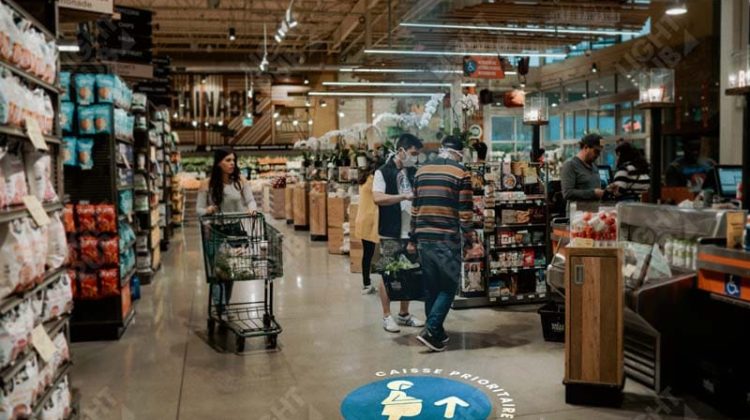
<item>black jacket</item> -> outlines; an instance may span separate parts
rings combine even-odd
[[[379,206],[379,235],[382,237],[395,238],[401,238],[401,207],[399,203],[387,206]],[[393,158],[392,158],[379,168],[383,176],[386,185],[386,189],[385,193],[389,195],[398,195],[398,174],[400,170],[396,165]],[[413,185],[416,168],[407,168],[407,176],[411,185]]]

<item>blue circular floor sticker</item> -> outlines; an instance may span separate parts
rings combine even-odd
[[[341,406],[341,413],[345,420],[457,419],[486,420],[492,412],[492,405],[488,397],[480,390],[464,383],[448,379],[436,377],[400,376],[368,384],[355,390],[345,398]]]

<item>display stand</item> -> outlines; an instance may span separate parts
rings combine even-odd
[[[329,254],[344,254],[344,224],[348,221],[347,216],[350,201],[349,197],[335,197],[329,196],[327,206],[328,243]]]
[[[566,303],[565,376],[566,403],[609,406],[619,406],[622,401],[622,389],[624,385],[623,338],[623,279],[622,275],[623,251],[618,248],[569,248],[565,273]]]
[[[327,241],[327,182],[315,181],[311,183],[311,190],[309,193],[309,220],[311,239],[313,241]]]
[[[348,216],[350,223],[350,251],[349,255],[350,259],[350,273],[361,273],[362,271],[363,245],[360,237],[356,236],[356,223],[359,204],[350,204],[348,210]]]
[[[269,193],[270,201],[270,208],[272,217],[277,220],[285,219],[285,206],[286,188],[271,188]]]
[[[475,186],[474,206],[476,235],[483,229],[485,258],[466,258],[472,256],[465,243],[463,249],[462,282],[459,295],[453,303],[453,309],[459,309],[516,304],[543,303],[549,299],[545,276],[545,271],[548,259],[549,218],[545,183],[542,178],[543,166],[526,162],[515,162],[503,164],[469,164],[468,169],[472,172]],[[483,289],[472,286],[470,277],[476,265],[485,278]],[[477,184],[479,179],[493,179],[481,188]]]
[[[309,230],[309,206],[307,186],[307,182],[300,182],[294,186],[294,200],[293,198],[294,205],[293,209],[294,215],[293,217],[295,230],[301,231],[305,231]]]
[[[172,208],[171,204],[172,190],[172,180],[175,175],[171,163],[171,154],[176,148],[172,139],[171,130],[168,113],[155,110],[153,114],[153,119],[152,123],[161,139],[160,144],[156,151],[156,157],[161,169],[161,193],[159,197],[159,225],[161,232],[161,238],[160,247],[161,251],[167,251],[169,247],[170,242],[173,232],[171,221],[172,217]],[[159,253],[159,261],[154,263],[156,267],[161,265]]]
[[[159,212],[158,208],[159,198],[159,188],[157,184],[160,180],[158,164],[155,159],[157,144],[156,136],[152,136],[148,129],[136,129],[135,133],[136,159],[136,174],[146,178],[146,189],[135,189],[136,199],[135,212],[138,220],[137,237],[137,274],[142,285],[150,285],[159,266],[154,267],[154,256],[159,254]],[[139,117],[146,118],[146,128],[150,122],[149,114],[146,110],[133,112]]]
[[[284,190],[284,198],[285,196],[284,204],[286,223],[289,224],[294,224],[294,203],[295,189],[296,189],[294,184],[288,184]]]

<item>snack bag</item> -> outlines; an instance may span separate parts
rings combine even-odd
[[[100,296],[103,297],[117,296],[120,294],[119,285],[119,278],[118,269],[108,269],[104,270],[99,270],[99,277],[101,284]]]
[[[88,139],[78,138],[76,144],[78,163],[82,170],[89,170],[93,168],[94,164],[92,153],[93,153],[94,142],[93,139]]]
[[[35,150],[25,152],[26,173],[28,177],[29,185],[29,190],[32,195],[36,196],[39,201],[45,203],[56,201],[58,198],[51,180],[51,175],[52,167],[50,155],[46,153],[41,153]]]
[[[59,72],[59,82],[62,92],[60,98],[63,101],[71,101],[70,95],[71,73],[69,72]]]
[[[37,282],[41,282],[45,273],[45,267],[48,244],[47,230],[47,226],[38,227],[31,219],[27,219],[25,230],[25,234],[31,241],[30,245],[32,256],[30,260],[31,266],[31,279],[27,283],[19,285],[25,290],[32,289]]]
[[[78,224],[78,232],[83,233],[90,232],[95,233],[97,232],[96,225],[96,209],[95,205],[87,204],[78,204],[76,207],[76,213]]]
[[[71,312],[73,307],[73,283],[68,274],[62,275],[59,281],[54,283],[48,288],[42,316],[45,322],[54,319],[63,314]]]
[[[76,102],[80,105],[89,105],[94,103],[94,90],[96,79],[95,75],[91,74],[76,74],[74,78],[76,97]]]
[[[80,260],[92,268],[96,268],[100,266],[102,262],[102,257],[99,250],[98,244],[98,240],[95,236],[89,235],[84,235],[79,238],[80,254]]]
[[[108,204],[100,204],[96,206],[96,210],[97,224],[98,232],[105,233],[117,233],[117,218],[115,209],[114,205]]]
[[[19,219],[8,223],[0,225],[0,296],[4,297],[14,292],[22,282],[29,282],[33,277],[31,261],[34,257],[32,253],[30,239],[24,235],[24,225],[28,223],[25,219]]]
[[[78,166],[77,151],[77,139],[74,137],[64,137],[63,140],[64,144],[63,157],[63,161],[64,165],[69,166]]]
[[[64,227],[66,233],[75,233],[76,231],[75,223],[74,206],[73,204],[66,204],[62,212],[62,219]]]
[[[108,74],[97,74],[96,77],[97,99],[98,103],[114,103],[115,76]]]
[[[78,131],[79,135],[92,135],[96,134],[95,119],[95,108],[92,106],[78,106]]]
[[[134,93],[131,106],[131,110],[136,111],[145,111],[147,104],[147,98],[146,94],[140,93]]]
[[[67,277],[68,277],[70,281],[70,285],[71,293],[74,299],[79,297],[78,296],[78,273],[76,270],[71,269],[67,270]]]
[[[4,178],[5,184],[5,206],[19,205],[23,203],[23,197],[28,195],[28,188],[26,182],[23,163],[20,157],[14,153],[5,153],[0,160],[0,174]]]
[[[68,248],[65,229],[64,225],[62,221],[60,212],[55,212],[50,219],[51,219],[50,223],[47,227],[47,232],[48,238],[47,242],[46,261],[47,266],[51,269],[60,268],[68,257]]]
[[[102,254],[101,262],[105,265],[114,265],[118,264],[119,258],[119,238],[115,235],[114,237],[100,241],[100,247]]]
[[[65,101],[61,102],[60,109],[59,123],[63,133],[68,134],[73,132],[73,124],[75,112],[75,104],[71,102]]]
[[[108,105],[101,104],[92,106],[93,110],[94,118],[94,129],[96,134],[112,134],[113,130],[112,113],[112,108]]]
[[[96,274],[88,273],[79,273],[78,277],[80,285],[79,298],[85,300],[92,300],[98,298],[98,280]]]

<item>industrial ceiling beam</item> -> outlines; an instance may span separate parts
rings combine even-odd
[[[352,8],[349,15],[345,17],[341,23],[333,32],[332,37],[334,42],[331,46],[331,53],[336,50],[340,49],[341,45],[360,24],[360,18],[364,16],[366,12],[376,6],[380,0],[359,0]]]

